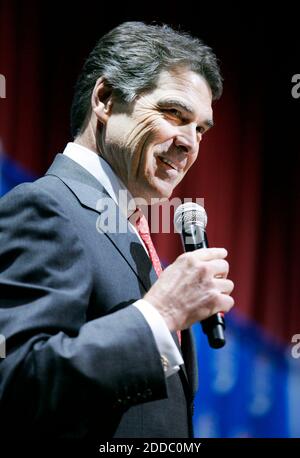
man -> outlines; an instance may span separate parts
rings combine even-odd
[[[121,437],[192,437],[192,401],[196,386],[196,370],[190,326],[220,311],[228,312],[234,304],[230,293],[234,285],[227,277],[226,249],[212,248],[182,255],[161,274],[156,253],[150,239],[144,238],[137,222],[144,221],[139,209],[131,211],[122,204],[119,191],[124,190],[137,202],[141,198],[151,205],[151,198],[169,198],[173,190],[196,160],[202,136],[212,125],[212,99],[220,96],[222,87],[218,66],[213,52],[198,40],[168,27],[131,22],[120,25],[102,37],[88,58],[77,83],[72,110],[72,127],[74,142],[68,144],[63,154],[59,154],[45,176],[33,183],[20,185],[2,199],[0,207],[1,252],[0,257],[0,329],[6,340],[7,357],[0,362],[0,393],[1,431],[5,436],[34,438],[43,436],[80,438]],[[100,223],[104,200],[119,210],[116,230],[103,231]],[[129,230],[124,233],[118,229],[123,222]]]

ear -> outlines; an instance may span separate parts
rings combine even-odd
[[[112,102],[112,88],[108,86],[104,78],[105,77],[99,77],[94,87],[91,100],[92,109],[96,116],[99,122],[106,124],[111,112]]]

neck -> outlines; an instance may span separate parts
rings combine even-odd
[[[99,155],[101,156],[100,151],[98,151],[98,150],[94,133],[90,125],[90,123],[83,132],[74,139],[74,143],[78,144],[87,148]]]

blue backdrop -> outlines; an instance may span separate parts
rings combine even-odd
[[[300,437],[300,359],[293,359],[291,352],[291,347],[286,348],[278,346],[265,336],[262,330],[253,324],[243,320],[235,314],[231,313],[226,317],[227,328],[226,333],[227,344],[221,349],[217,350],[211,349],[208,345],[206,336],[202,332],[200,325],[194,325],[194,331],[198,345],[199,383],[199,389],[196,399],[194,424],[196,437],[254,437],[258,438],[289,437]]]

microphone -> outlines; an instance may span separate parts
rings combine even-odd
[[[208,248],[208,242],[206,233],[207,215],[205,209],[198,204],[191,202],[187,202],[177,207],[174,216],[174,225],[178,233],[180,233],[184,250],[187,252],[193,251],[200,248]],[[207,336],[209,344],[213,349],[221,348],[226,344],[224,333],[225,328],[224,313],[219,312],[206,319],[201,322],[202,330]]]

